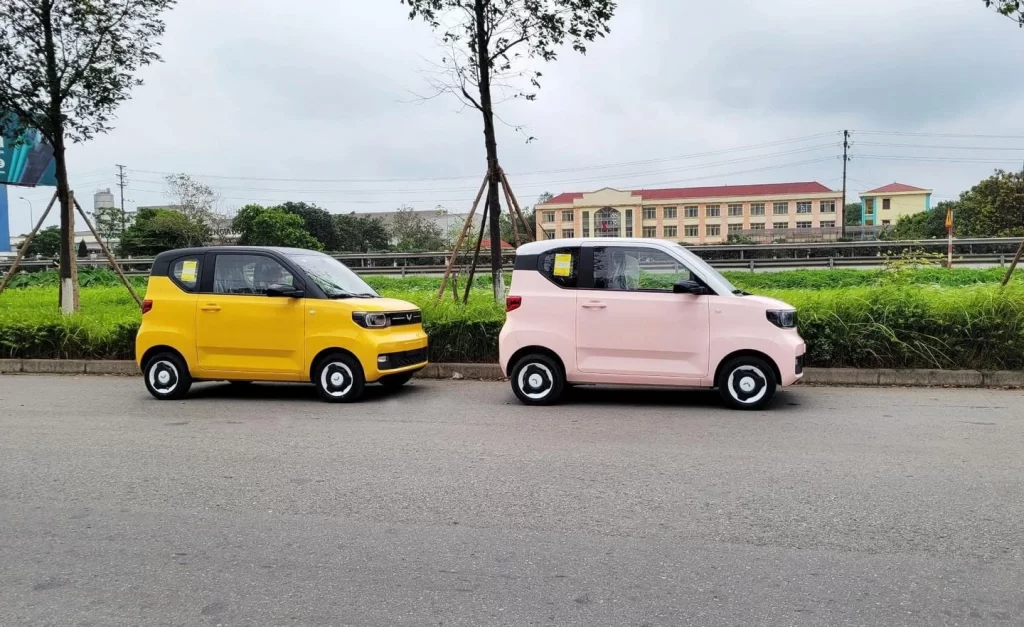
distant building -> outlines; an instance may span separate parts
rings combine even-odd
[[[563,193],[536,207],[537,231],[543,231],[548,239],[579,237],[642,237],[659,238],[689,244],[721,244],[731,238],[747,238],[757,241],[836,239],[840,231],[837,225],[842,223],[842,194],[816,182],[787,183],[623,191],[610,188],[581,193]]]
[[[443,209],[430,209],[428,210],[413,210],[414,214],[435,224],[440,230],[445,240],[454,240],[469,214],[467,213],[456,213]],[[378,219],[390,230],[394,219],[398,214],[399,210],[353,213],[354,216]],[[474,220],[479,223],[480,212],[478,210]],[[397,242],[392,240],[392,244]]]
[[[102,209],[116,208],[116,204],[114,195],[109,188],[108,189],[96,191],[94,195],[93,210],[93,214]]]
[[[930,210],[932,190],[895,182],[860,194],[862,207],[861,226],[882,226],[895,225],[900,217]]]

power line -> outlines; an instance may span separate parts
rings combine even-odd
[[[884,142],[859,141],[854,145],[893,147],[917,148],[928,149],[945,149],[960,150],[1005,151],[1024,152],[1024,147],[1003,147],[985,146],[987,147],[973,146],[939,145],[921,144],[886,143]]]
[[[985,163],[994,164],[1017,163],[1017,158],[996,159],[941,157],[928,157],[916,156],[894,155],[858,155],[854,158],[861,159],[888,160],[905,161],[934,162],[961,163]]]
[[[917,137],[933,137],[956,138],[1012,139],[1024,139],[1023,135],[995,135],[973,134],[932,133],[916,132],[890,131],[879,131],[857,130],[852,132],[867,135],[902,136]]]

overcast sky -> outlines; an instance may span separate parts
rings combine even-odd
[[[1018,169],[1024,156],[1024,31],[975,0],[869,0],[844,3],[803,0],[621,0],[608,38],[595,42],[585,57],[566,49],[559,60],[545,67],[538,101],[506,103],[498,112],[508,123],[524,125],[533,142],[506,126],[499,127],[499,154],[520,200],[531,205],[540,192],[585,191],[607,186],[630,188],[817,180],[835,189],[841,188],[840,129],[852,129],[849,195],[895,181],[935,189],[936,200],[955,196],[999,167]],[[145,83],[121,109],[112,132],[68,150],[72,183],[87,208],[97,188],[116,188],[115,163],[130,168],[126,207],[166,203],[162,175],[187,172],[217,188],[224,211],[253,202],[308,201],[335,212],[388,210],[403,205],[466,212],[485,169],[480,115],[447,96],[416,103],[416,94],[430,93],[424,73],[441,55],[434,35],[422,21],[410,21],[400,0],[294,0],[273,4],[246,0],[182,0],[167,16],[168,28],[160,50],[165,62],[144,70]],[[23,194],[40,212],[52,190],[11,191],[12,234],[30,227]],[[882,135],[865,130],[930,135]],[[648,159],[650,163],[596,168]],[[945,137],[941,133],[997,137]]]

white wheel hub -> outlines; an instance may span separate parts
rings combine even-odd
[[[169,394],[175,390],[179,381],[179,375],[177,367],[170,361],[166,360],[161,360],[150,364],[147,375],[148,381],[152,389],[158,393],[164,395]]]
[[[345,396],[352,390],[354,383],[354,375],[348,365],[342,362],[330,362],[321,370],[320,383],[323,390],[332,397],[340,398]]]
[[[743,377],[740,381],[739,385],[741,390],[745,392],[749,392],[753,390],[755,386],[755,383],[753,379],[749,377]]]
[[[768,378],[760,368],[750,365],[742,365],[732,370],[726,382],[727,390],[730,396],[737,401],[744,404],[754,404],[763,399],[768,389]]]
[[[525,397],[535,400],[544,399],[553,390],[555,378],[553,373],[548,366],[540,362],[529,362],[520,369],[516,380],[517,386]]]

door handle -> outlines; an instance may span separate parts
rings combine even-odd
[[[201,311],[213,312],[221,311],[221,307],[215,304],[209,304],[201,307]]]
[[[592,309],[603,309],[607,307],[604,303],[597,301],[592,301],[582,305],[583,308]]]

